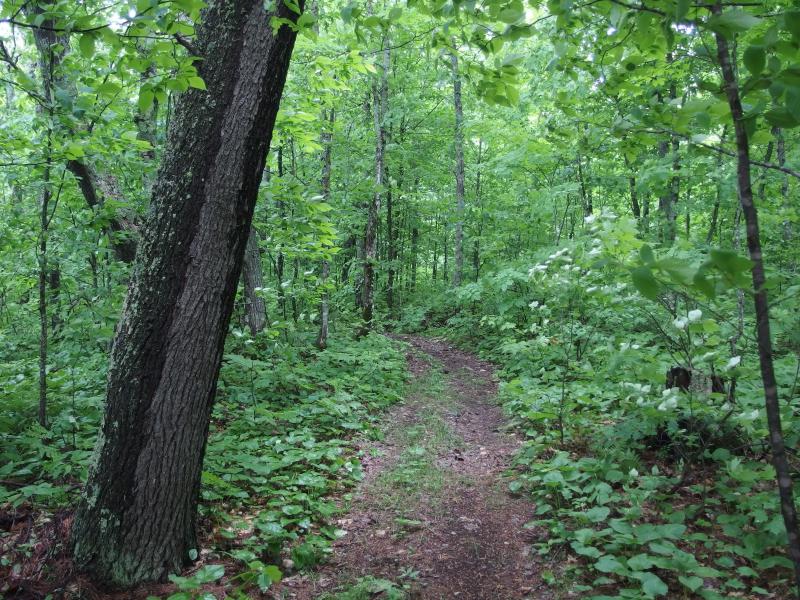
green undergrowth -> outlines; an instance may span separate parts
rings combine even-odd
[[[402,398],[406,372],[404,356],[396,343],[374,333],[359,340],[334,335],[325,351],[314,350],[308,338],[289,344],[262,337],[231,337],[226,348],[202,476],[201,505],[201,534],[205,546],[201,558],[207,565],[189,578],[174,578],[179,590],[174,600],[198,596],[203,586],[227,575],[233,595],[249,586],[267,587],[281,575],[273,565],[291,560],[297,570],[320,562],[339,533],[330,522],[337,509],[335,498],[363,477],[354,444],[357,438],[378,438],[383,435],[379,425],[381,411]],[[6,424],[0,456],[0,506],[9,511],[53,511],[74,504],[85,476],[102,407],[102,391],[96,385],[97,375],[76,370],[73,393],[52,403],[57,408],[50,431],[33,424],[15,429],[10,426],[12,406],[2,411]],[[36,536],[28,540],[29,548],[18,548],[17,560],[32,552]],[[98,370],[102,371],[103,359],[94,357]],[[198,558],[196,549],[189,558]]]
[[[374,598],[379,598],[387,600],[403,600],[408,597],[405,591],[389,580],[370,577],[366,577],[359,580],[354,584],[334,594],[326,594],[320,597],[319,600],[371,600]]]
[[[406,310],[399,328],[444,336],[498,364],[502,382],[499,400],[525,441],[515,460],[511,491],[527,495],[535,505],[536,519],[530,523],[543,559],[552,562],[545,576],[561,592],[596,600],[631,598],[786,598],[790,592],[791,566],[784,551],[786,537],[768,453],[766,423],[749,311],[742,327],[725,315],[736,314],[736,289],[748,264],[731,256],[676,249],[659,257],[639,241],[629,224],[611,218],[594,226],[595,239],[566,243],[563,248],[534,255]],[[778,345],[776,360],[787,446],[796,448],[799,436],[795,379],[798,349],[791,334],[797,317],[779,305],[772,314]],[[690,368],[694,381],[687,390],[665,381],[665,372],[674,367]],[[711,374],[723,381],[724,391],[712,390]],[[731,340],[741,338],[731,353]]]

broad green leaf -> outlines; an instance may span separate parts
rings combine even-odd
[[[609,573],[620,573],[624,571],[624,567],[614,556],[606,555],[602,557],[595,563],[594,568],[600,572]]]
[[[188,84],[190,87],[202,90],[207,90],[206,85],[204,81],[201,77],[197,76],[193,76],[188,78]]]
[[[610,508],[603,506],[595,506],[584,513],[589,520],[594,523],[598,523],[603,521],[607,519],[610,513]]]
[[[648,244],[644,244],[640,249],[640,257],[643,263],[647,265],[652,265],[655,261],[655,257],[652,248]]]
[[[140,90],[137,106],[140,113],[147,113],[153,105],[155,97],[154,91],[147,89],[149,90]]]
[[[642,591],[646,594],[648,598],[654,598],[668,594],[668,588],[665,582],[652,572],[639,572],[632,575],[642,583]]]
[[[733,276],[749,271],[752,267],[752,263],[749,259],[742,256],[733,251],[720,249],[712,249],[710,252],[710,261],[722,271]]]
[[[82,55],[86,58],[92,58],[95,52],[95,38],[94,34],[87,33],[81,35],[79,39],[79,47]]]
[[[709,18],[706,24],[712,30],[728,37],[735,33],[741,33],[747,31],[761,22],[759,18],[745,11],[735,9],[725,11],[720,15],[716,15]]]
[[[763,46],[751,45],[744,51],[743,59],[745,66],[753,75],[757,75],[762,72],[766,64],[766,54]]]
[[[637,267],[631,271],[631,275],[633,283],[637,290],[644,296],[649,299],[653,300],[657,299],[660,288],[660,285],[654,276],[651,270],[647,267]]]

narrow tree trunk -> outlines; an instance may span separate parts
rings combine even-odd
[[[335,121],[335,111],[331,107],[328,119],[330,130],[326,130],[320,135],[323,148],[322,161],[321,189],[323,200],[327,202],[330,198],[330,189],[332,158],[332,138]],[[320,327],[316,342],[316,346],[321,350],[326,348],[329,328],[329,298],[325,288],[330,272],[330,263],[325,258],[322,262],[321,277],[321,282],[323,289],[320,301]],[[326,120],[325,115],[323,110],[323,120]]]
[[[49,219],[49,205],[51,197],[50,176],[51,135],[48,131],[48,139],[43,180],[43,187],[40,204],[40,233],[38,259],[39,265],[38,292],[38,306],[40,327],[39,348],[39,381],[38,422],[43,427],[47,427],[47,373],[48,351],[48,317],[47,294],[48,251]]]
[[[299,273],[299,258],[295,258],[293,261],[293,269],[291,287],[291,301],[293,322],[297,325],[299,317],[299,307],[296,287]]]
[[[584,214],[585,217],[593,214],[593,206],[591,193],[587,188],[586,182],[584,176],[581,156],[579,154],[576,160],[578,177]],[[570,237],[572,237],[571,233]]]
[[[768,429],[783,518],[786,531],[789,558],[794,564],[797,592],[800,597],[800,529],[793,494],[793,484],[791,471],[787,458],[782,430],[777,383],[774,371],[768,300],[757,210],[753,200],[748,139],[737,79],[732,63],[727,40],[722,34],[716,33],[716,40],[718,58],[722,72],[725,91],[733,120],[737,152],[737,179],[739,199],[746,226],[746,236],[749,254],[752,262],[752,276],[756,322],[756,332],[762,380],[764,388]],[[713,7],[714,14],[722,14],[722,7],[718,4]]]
[[[786,160],[785,139],[782,130],[778,127],[773,127],[772,132],[775,138],[776,144],[778,165],[782,167],[785,166]],[[787,244],[792,244],[794,237],[794,230],[792,220],[787,218],[783,222],[783,241]],[[781,181],[780,194],[787,206],[791,206],[792,201],[789,197],[789,178],[788,174],[784,174]],[[790,253],[788,268],[794,271],[796,266],[794,255]]]
[[[458,59],[456,53],[451,53],[451,59],[453,74],[453,87],[455,122],[454,144],[455,148],[456,211],[454,250],[454,260],[455,264],[453,272],[452,285],[457,287],[461,285],[463,270],[463,234],[465,203],[465,178],[463,140],[463,113],[460,75],[458,71]]]
[[[481,177],[482,173],[481,169],[483,157],[482,153],[483,149],[482,138],[478,139],[478,148],[476,165],[477,169],[475,191],[475,202],[480,211],[480,218],[477,235],[474,241],[473,254],[473,267],[475,275],[475,281],[477,281],[480,275],[480,242],[484,230],[485,214],[481,194]]]
[[[278,304],[282,319],[285,321],[287,317],[286,308],[286,301],[284,284],[285,258],[281,247],[279,248],[276,261],[276,273],[278,300]],[[283,145],[278,148],[277,163],[278,177],[282,179],[284,175],[283,160]],[[285,219],[285,205],[280,195],[276,199],[276,203],[280,219],[282,223]]]
[[[680,169],[679,154],[679,139],[674,135],[670,135],[670,140],[660,142],[658,148],[659,157],[665,158],[671,147],[672,169],[673,173],[670,179],[668,188],[659,199],[659,209],[661,222],[659,233],[660,241],[665,244],[670,245],[675,241],[676,230],[677,205],[679,198],[679,187],[680,183],[678,173]],[[668,93],[669,100],[674,100],[676,96],[676,87],[674,82],[670,82]],[[671,52],[667,56],[667,62],[672,63],[674,59]]]
[[[445,283],[449,280],[448,259],[449,254],[448,249],[448,235],[449,231],[447,225],[443,229],[443,263],[442,278]]]
[[[208,91],[190,89],[179,96],[169,132],[163,164],[159,172],[110,360],[106,409],[84,493],[71,530],[75,565],[101,582],[127,588],[147,580],[162,580],[188,564],[190,550],[197,548],[196,521],[202,463],[221,359],[258,189],[296,35],[288,25],[273,31],[262,0],[209,0],[197,32],[198,66]],[[282,3],[275,3],[276,18],[295,20],[298,16]]]
[[[50,201],[52,197],[51,182],[51,166],[53,145],[54,105],[54,94],[57,72],[66,50],[64,43],[68,44],[68,38],[53,31],[41,29],[34,29],[34,37],[38,52],[39,64],[42,79],[43,97],[45,101],[48,121],[46,136],[42,189],[39,206],[40,228],[37,260],[39,269],[38,278],[39,346],[38,399],[38,422],[43,427],[47,427],[48,384],[47,379],[48,347],[48,307],[47,302],[48,244],[50,216]],[[36,5],[28,9],[35,14],[41,16],[43,9]]]
[[[416,225],[412,228],[411,235],[411,291],[416,291],[418,262],[418,250],[419,230]]]
[[[57,87],[70,94],[75,95],[75,83],[66,79],[60,69],[62,63],[70,48],[70,36],[62,31],[58,31],[53,20],[46,17],[38,27],[33,27],[33,34],[38,53],[40,68],[42,72],[43,95],[47,102],[52,121],[54,101],[53,92]],[[107,196],[118,201],[122,199],[118,188],[114,188],[108,181],[115,182],[112,176],[100,177],[88,162],[70,160],[65,163],[67,168],[75,177],[83,196],[90,208],[95,209],[102,206]],[[131,263],[136,251],[135,228],[130,220],[114,215],[103,228],[109,237],[115,256],[121,261]],[[43,4],[37,3],[29,3],[25,10],[30,16],[41,17],[47,13]]]
[[[327,347],[327,342],[329,330],[329,305],[327,292],[323,290],[320,306],[320,327],[316,341],[316,345],[318,349],[323,350]],[[321,272],[322,285],[325,286],[330,273],[330,265],[328,260],[322,261],[322,274]]]
[[[438,246],[437,242],[434,242],[433,247],[433,251],[432,274],[432,281],[436,282],[437,278],[438,262],[439,261],[438,250]]]
[[[362,325],[360,334],[365,334],[374,328],[374,316],[375,300],[374,295],[377,257],[377,243],[378,223],[384,184],[386,131],[384,120],[388,99],[388,73],[390,65],[390,51],[384,40],[383,57],[383,66],[380,80],[374,85],[373,104],[373,111],[375,135],[375,191],[368,207],[367,224],[365,234],[365,242]]]
[[[259,245],[259,232],[251,225],[249,233],[245,252],[242,278],[245,298],[245,313],[247,323],[252,335],[256,335],[265,329],[267,320],[267,313],[264,299],[259,294],[263,284],[261,253]]]
[[[627,155],[624,158],[626,168],[630,171],[628,179],[629,185],[629,190],[631,201],[631,207],[634,218],[638,221],[641,219],[641,209],[638,198],[636,177],[633,171]]]
[[[723,155],[719,154],[716,161],[716,167],[717,181],[714,205],[713,205],[710,225],[706,237],[706,243],[710,245],[712,243],[718,224],[720,207],[722,196],[722,185]],[[728,129],[728,125],[725,125],[721,137],[720,144],[724,144]]]
[[[388,188],[386,194],[386,209],[387,207],[386,220],[387,250],[387,281],[386,294],[387,308],[390,315],[394,315],[394,299],[395,277],[396,271],[394,263],[396,256],[396,249],[393,194],[391,188]]]

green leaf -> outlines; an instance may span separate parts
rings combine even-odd
[[[525,11],[520,7],[511,7],[505,9],[501,11],[499,15],[499,19],[505,23],[510,24],[515,23],[521,19]]]
[[[266,572],[273,582],[280,582],[282,578],[282,573],[277,566],[273,565],[268,565],[262,569]]]
[[[603,506],[595,506],[584,513],[589,520],[594,523],[598,523],[606,520],[610,513],[610,508]]]
[[[652,265],[655,261],[655,257],[652,248],[648,244],[644,244],[640,249],[640,257],[643,263],[647,265]]]
[[[648,572],[640,572],[632,575],[642,583],[642,589],[648,598],[653,598],[667,594],[668,590],[666,583],[655,574]]]
[[[602,557],[595,563],[594,568],[600,572],[609,573],[619,573],[624,571],[624,567],[614,556],[606,555]]]
[[[137,106],[140,113],[147,113],[153,105],[155,97],[154,91],[147,89],[149,90],[140,90]]]
[[[65,150],[65,154],[68,159],[73,160],[84,156],[84,151],[83,147],[79,144],[75,142],[71,142],[66,146]]]
[[[713,16],[707,21],[707,25],[711,30],[719,33],[727,37],[731,37],[731,34],[745,32],[758,24],[762,21],[753,15],[741,10],[728,10],[722,14]]]
[[[207,90],[206,85],[204,81],[201,77],[197,76],[193,76],[188,78],[188,85],[193,88],[203,90]]]
[[[95,51],[95,35],[88,33],[82,35],[79,39],[79,46],[81,54],[86,58],[90,58],[94,55]]]
[[[693,285],[707,297],[712,300],[716,295],[716,289],[714,283],[707,278],[703,270],[699,270],[694,274],[693,281]]]
[[[796,39],[800,39],[800,11],[796,10],[792,10],[786,12],[783,16],[785,29],[789,31]]]
[[[652,567],[654,563],[649,555],[645,554],[638,554],[628,559],[627,562],[628,567],[635,571],[644,571]]]
[[[790,111],[784,107],[778,107],[766,112],[764,116],[770,124],[783,128],[793,128],[800,125],[800,120]]]
[[[657,299],[660,288],[660,285],[649,268],[645,267],[637,267],[631,271],[631,275],[633,283],[637,290],[644,296],[649,299],[653,300]]]
[[[689,11],[690,5],[690,0],[677,0],[676,7],[675,17],[677,21],[682,21],[687,15]]]
[[[702,578],[695,576],[678,576],[679,582],[693,592],[697,591],[703,584],[705,582]]]
[[[764,49],[762,46],[752,45],[745,50],[743,57],[744,64],[748,71],[754,75],[759,75],[763,70],[766,64],[766,54]]]
[[[740,256],[734,251],[719,249],[712,249],[710,252],[710,261],[719,269],[729,275],[735,276],[750,270],[752,266],[752,262],[747,258]]]

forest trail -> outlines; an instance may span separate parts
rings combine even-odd
[[[520,441],[505,429],[505,418],[493,400],[498,388],[490,365],[440,340],[413,336],[396,337],[410,345],[407,357],[411,379],[405,401],[386,414],[385,439],[364,450],[365,477],[337,525],[348,533],[335,543],[331,560],[312,575],[299,575],[285,580],[277,597],[303,600],[319,598],[381,598],[506,600],[550,597],[531,548],[530,532],[523,525],[533,519],[533,505],[527,500],[510,496],[503,476]],[[396,595],[401,588],[406,596]]]

